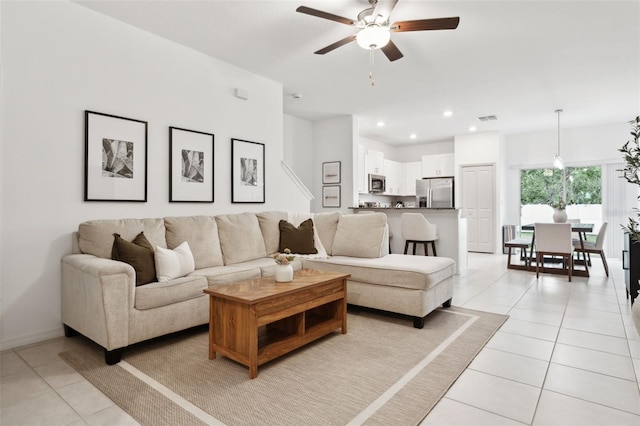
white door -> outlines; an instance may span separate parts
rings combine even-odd
[[[462,166],[461,171],[462,180],[461,185],[463,214],[467,219],[468,251],[476,252],[495,253],[494,225],[495,221],[495,177],[493,165],[484,165],[480,166]]]

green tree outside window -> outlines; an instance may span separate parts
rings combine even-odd
[[[563,171],[555,169],[526,169],[521,171],[521,205],[540,204],[549,204],[556,203],[563,199]],[[565,169],[566,185],[566,204],[602,204],[601,187],[601,166],[592,166],[590,167],[571,167]]]

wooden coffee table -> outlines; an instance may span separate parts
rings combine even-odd
[[[213,361],[218,353],[249,367],[249,375],[251,379],[257,377],[259,366],[336,330],[340,327],[343,335],[347,332],[346,295],[346,279],[351,275],[308,270],[295,271],[293,281],[286,283],[276,283],[274,278],[262,278],[209,288],[203,291],[210,296],[209,359]]]

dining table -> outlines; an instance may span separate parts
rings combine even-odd
[[[590,223],[571,223],[571,231],[577,233],[579,240],[581,249],[584,249],[584,242],[586,239],[586,234],[593,232],[594,224]],[[536,258],[534,254],[535,240],[535,224],[529,224],[521,226],[521,231],[532,231],[531,250],[529,254],[530,258],[528,264],[528,268],[531,270],[535,270],[535,266]],[[583,260],[578,259],[573,262],[575,263],[584,265],[584,269],[573,269],[572,275],[577,276],[589,277],[589,276],[588,262],[583,251]],[[564,269],[545,268],[542,264],[543,268],[543,272],[552,273],[558,273],[562,274],[566,273]]]

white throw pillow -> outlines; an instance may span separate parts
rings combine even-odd
[[[155,261],[157,278],[159,282],[166,281],[184,276],[194,271],[195,267],[194,259],[188,243],[185,241],[173,250],[163,248],[157,246],[155,250]]]

